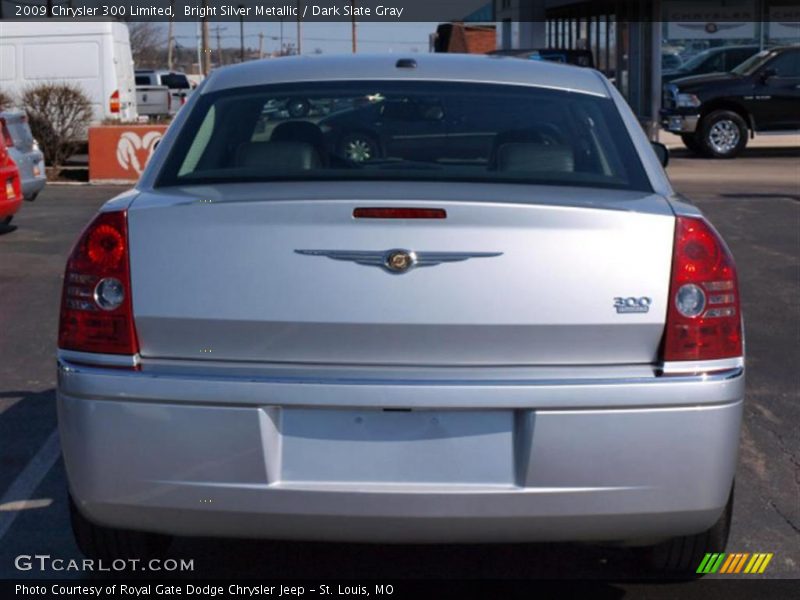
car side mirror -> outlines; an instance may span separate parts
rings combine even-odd
[[[778,75],[777,70],[773,68],[765,68],[760,74],[760,79],[762,83],[766,83],[769,79]]]
[[[658,142],[651,142],[654,151],[659,160],[663,167],[667,167],[669,160],[669,150],[665,144]]]

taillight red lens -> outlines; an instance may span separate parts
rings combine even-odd
[[[443,219],[447,218],[447,212],[443,209],[388,207],[361,207],[353,209],[353,218],[395,219]]]
[[[138,354],[138,343],[135,330],[132,309],[126,211],[99,213],[82,234],[68,259],[63,286],[59,333],[59,348],[85,352],[132,355]]]
[[[742,356],[743,351],[739,292],[735,265],[731,254],[717,232],[703,218],[677,217],[676,224],[671,281],[663,355],[663,361],[700,360],[710,360]]]
[[[109,104],[109,108],[111,113],[119,113],[121,108],[120,94],[119,90],[115,90],[112,94],[110,98]]]

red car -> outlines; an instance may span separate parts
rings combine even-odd
[[[21,188],[21,183],[19,171],[15,163],[9,154],[4,139],[0,135],[0,225],[8,225],[11,221],[14,215],[19,209],[23,199]]]

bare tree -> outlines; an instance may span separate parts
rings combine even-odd
[[[162,28],[158,23],[152,22],[129,22],[128,25],[131,47],[134,62],[137,68],[161,68],[164,55],[164,47],[166,40],[166,35]]]
[[[76,152],[81,140],[85,135],[93,114],[90,99],[76,84],[48,82],[28,87],[21,94],[22,103],[27,113],[32,133],[39,143],[47,163],[54,167],[59,167]]]
[[[2,111],[11,108],[13,105],[13,99],[11,95],[7,93],[3,90],[0,90],[0,111]]]

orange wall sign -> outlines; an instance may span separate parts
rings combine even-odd
[[[122,125],[120,126],[98,126],[89,128],[89,178],[91,182],[112,181],[125,181],[136,182],[153,153],[156,144],[162,137],[167,128],[167,125]]]

